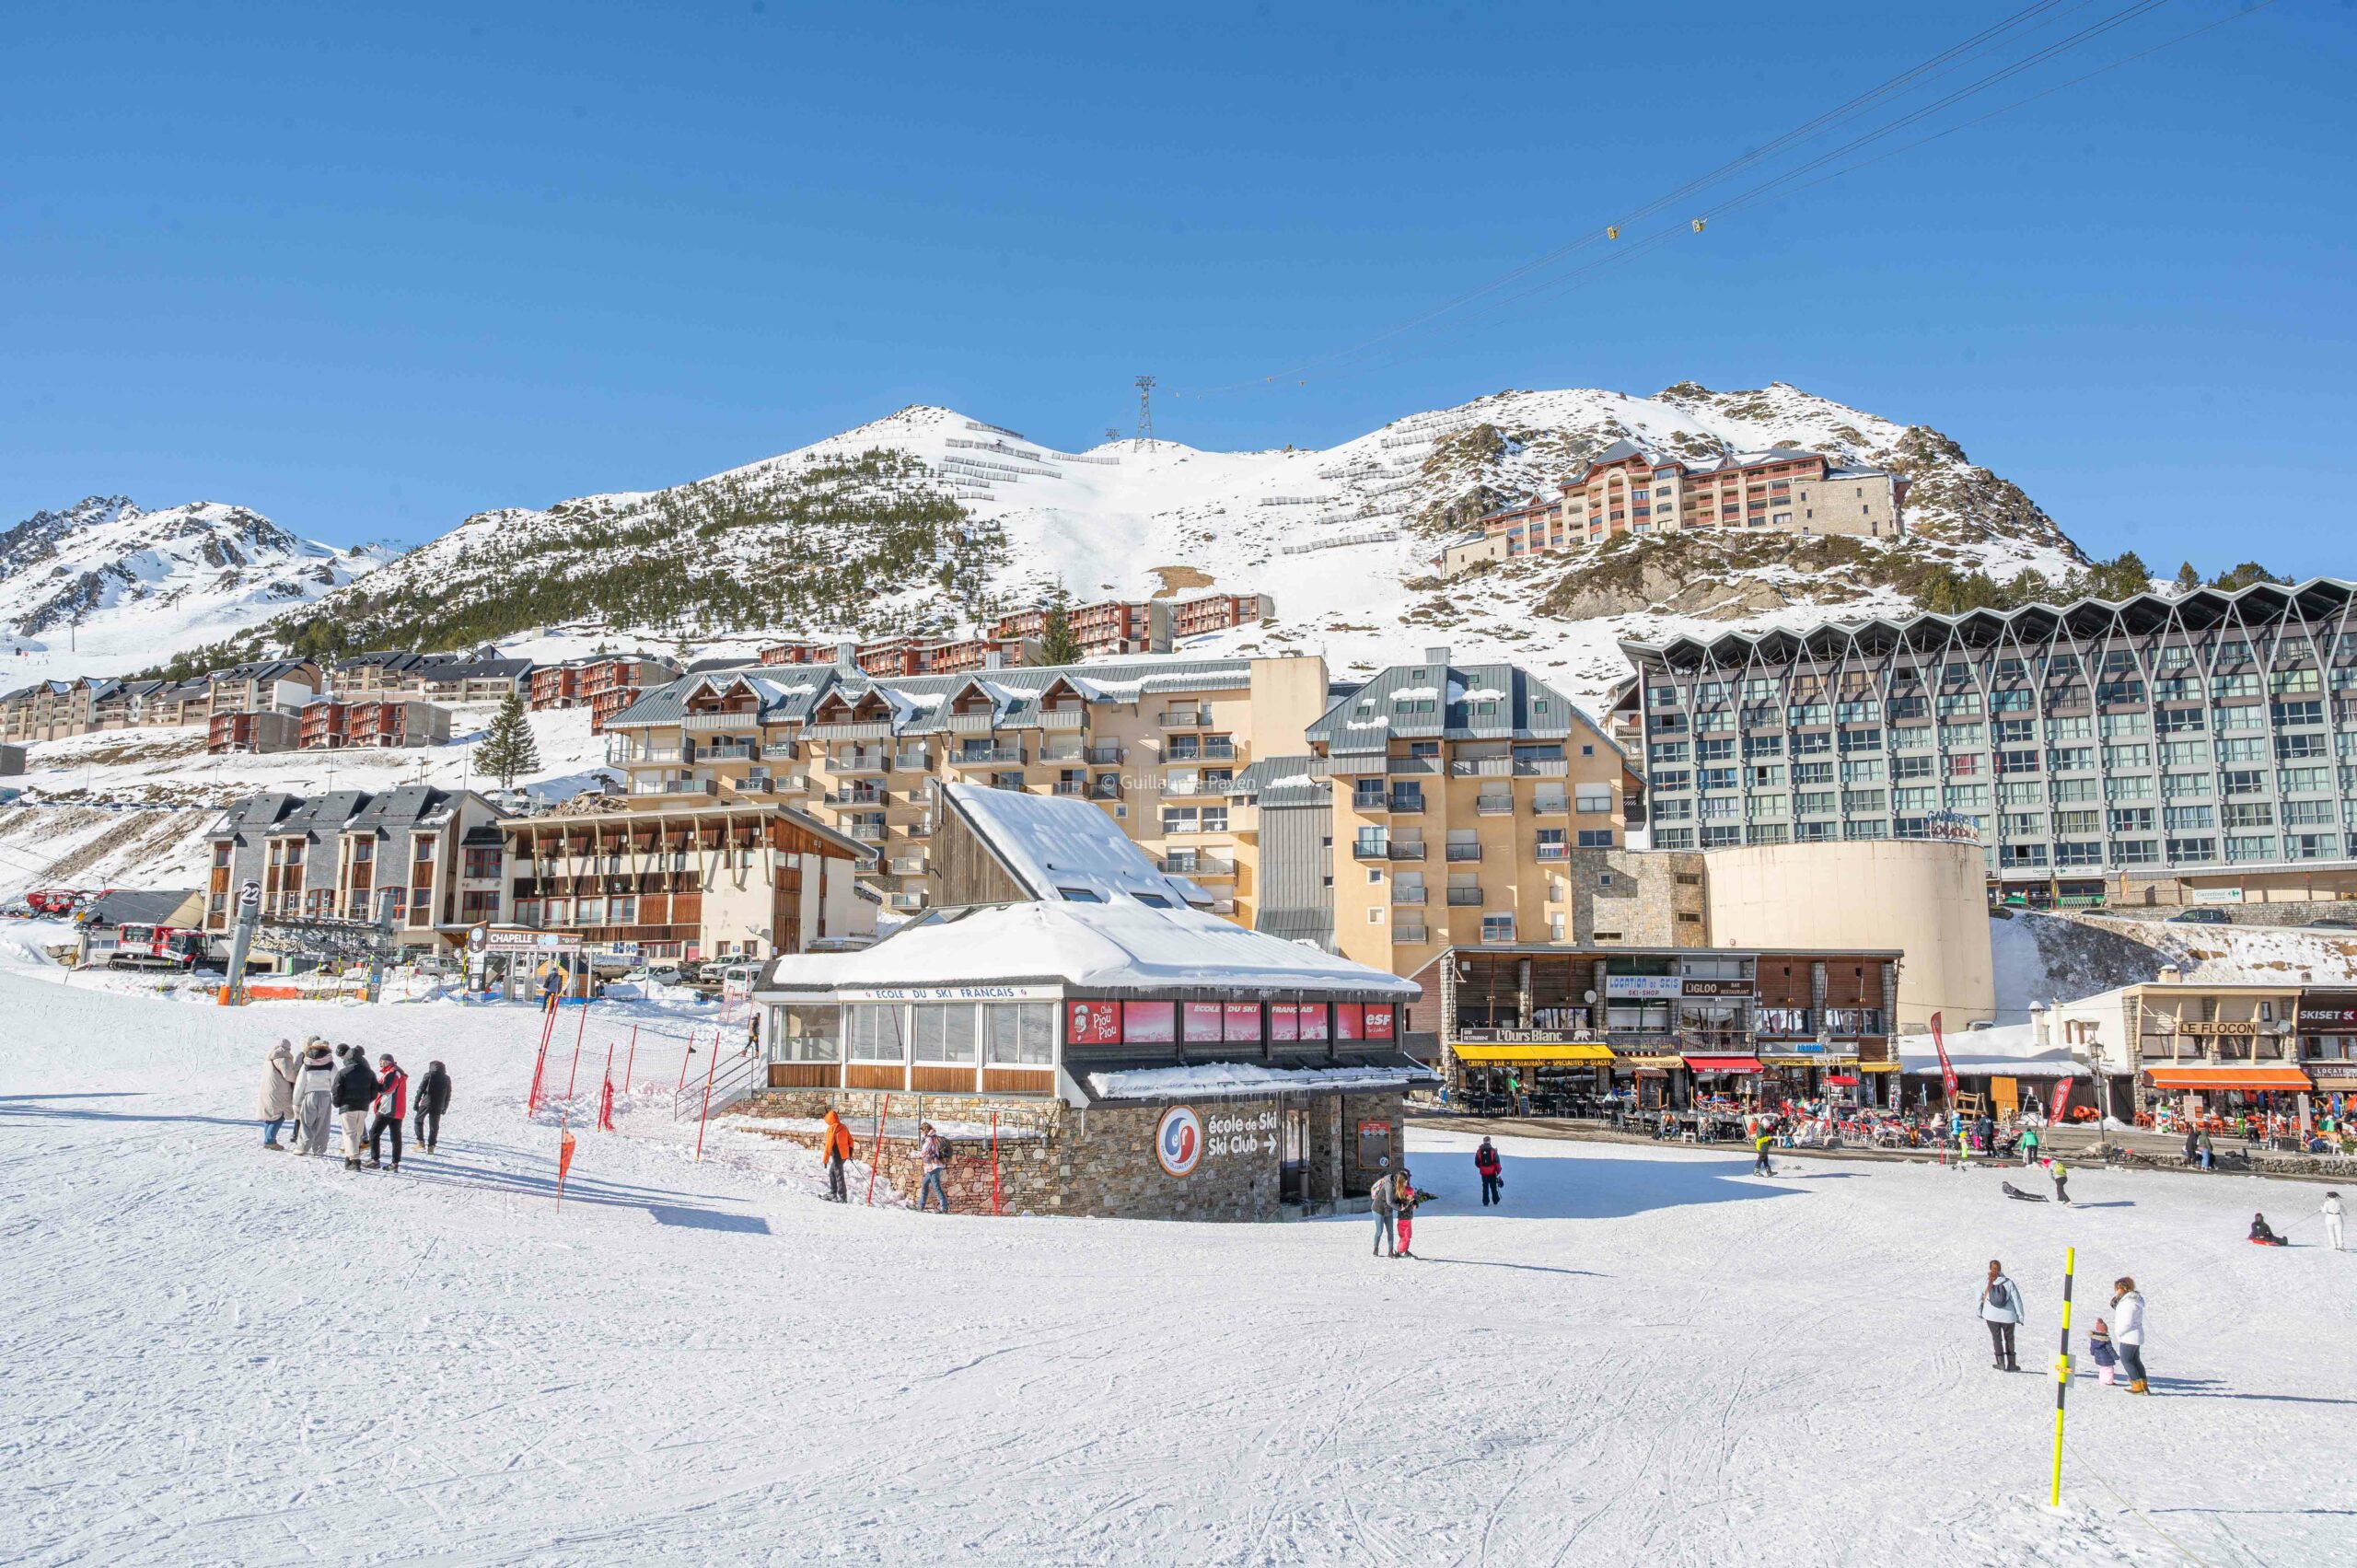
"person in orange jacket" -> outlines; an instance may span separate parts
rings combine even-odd
[[[838,1202],[848,1202],[844,1164],[854,1150],[853,1137],[831,1108],[825,1115],[825,1129],[821,1147],[829,1185],[828,1198]]]

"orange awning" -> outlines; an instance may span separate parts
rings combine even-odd
[[[2230,1090],[2260,1091],[2308,1091],[2311,1080],[2296,1066],[2255,1064],[2227,1068],[2202,1068],[2153,1069],[2150,1074],[2154,1087],[2198,1092]]]

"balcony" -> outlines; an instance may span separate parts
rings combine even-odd
[[[1018,747],[1002,747],[949,753],[946,760],[950,768],[991,767],[1023,763],[1026,759],[1024,749]]]
[[[1337,753],[1327,759],[1326,773],[1333,777],[1363,776],[1386,773],[1392,760],[1381,752]]]
[[[919,892],[894,892],[888,896],[888,903],[890,908],[898,912],[911,912],[922,911],[925,906],[925,895]]]
[[[1380,794],[1353,795],[1351,804],[1353,810],[1363,815],[1387,814],[1391,808],[1389,796]]]
[[[896,753],[890,762],[891,772],[931,772],[933,766],[933,755],[928,749],[920,749]]]
[[[1482,858],[1482,847],[1478,843],[1462,843],[1453,842],[1446,845],[1446,857],[1448,862],[1480,862]]]
[[[646,780],[632,782],[630,793],[634,796],[716,796],[720,789],[716,780]]]
[[[1231,897],[1213,898],[1210,906],[1210,912],[1225,917],[1232,917],[1237,912],[1237,900]]]
[[[1048,731],[1074,731],[1084,728],[1086,724],[1086,711],[1080,708],[1044,709],[1039,715],[1041,727]]]
[[[1483,889],[1478,886],[1469,887],[1453,887],[1446,889],[1446,903],[1453,907],[1479,907],[1483,900]]]
[[[853,750],[832,759],[829,764],[830,771],[838,775],[879,774],[888,771],[890,764],[888,754],[881,751],[867,751]]]
[[[1208,779],[1189,777],[1165,780],[1161,792],[1166,798],[1225,798],[1235,787],[1233,779]]]
[[[1570,800],[1566,797],[1558,796],[1542,796],[1533,799],[1530,808],[1534,815],[1566,816],[1570,811]]]
[[[820,741],[888,739],[891,734],[890,720],[878,719],[870,721],[812,723],[805,727],[805,738]]]
[[[1387,808],[1393,815],[1421,815],[1426,810],[1426,799],[1420,794],[1395,794],[1389,797]]]
[[[1477,800],[1477,814],[1484,816],[1511,816],[1515,809],[1515,802],[1511,796],[1499,797],[1484,796]]]
[[[1100,781],[1088,786],[1086,798],[1102,801],[1122,799],[1124,792],[1119,781]]]
[[[807,792],[809,783],[805,775],[774,775],[757,772],[736,783],[735,789],[737,794],[773,796],[801,796]]]
[[[1163,728],[1205,728],[1212,723],[1209,709],[1189,709],[1185,710],[1165,710],[1156,714],[1156,724]]]
[[[681,728],[690,731],[701,731],[732,729],[759,729],[761,722],[758,713],[746,712],[690,714],[678,721]]]
[[[798,743],[794,741],[772,741],[762,745],[761,755],[764,761],[796,760],[800,749]]]
[[[1165,874],[1189,877],[1225,879],[1235,877],[1237,865],[1233,859],[1207,854],[1177,854],[1163,857],[1159,862],[1159,867]]]
[[[1534,847],[1535,859],[1541,861],[1562,861],[1568,858],[1568,846],[1562,842],[1539,842]]]
[[[1391,941],[1396,945],[1423,945],[1430,940],[1427,929],[1423,926],[1393,925]]]
[[[1425,846],[1421,840],[1402,840],[1390,842],[1387,858],[1392,861],[1403,861],[1421,862],[1425,859]]]
[[[628,738],[616,738],[609,741],[605,759],[609,765],[678,764],[681,760],[681,749],[678,746],[634,745]]]
[[[873,788],[831,789],[822,797],[826,805],[840,807],[881,807],[891,802],[888,792]]]
[[[952,714],[946,718],[946,727],[952,734],[988,734],[997,726],[998,715],[993,712],[965,714]]]
[[[1438,760],[1432,757],[1395,757],[1386,759],[1385,772],[1393,776],[1427,776],[1435,774],[1439,772]]]
[[[1084,763],[1084,749],[1072,739],[1043,738],[1035,757],[1039,763],[1065,766],[1078,766]]]
[[[1094,765],[1119,765],[1125,760],[1125,749],[1118,744],[1090,746],[1085,749],[1083,759],[1088,763]]]
[[[849,837],[857,842],[871,843],[880,843],[885,841],[887,830],[882,824],[856,823],[850,825],[844,830]]]
[[[1392,858],[1390,854],[1391,846],[1387,841],[1379,840],[1359,839],[1353,841],[1352,852],[1354,859],[1360,861],[1387,861]]]
[[[921,877],[928,874],[928,862],[926,857],[921,855],[895,857],[888,862],[888,874],[898,877]]]
[[[1392,902],[1396,905],[1424,905],[1427,900],[1427,891],[1422,885],[1404,885],[1394,883],[1392,890]]]
[[[750,761],[758,760],[760,751],[759,744],[749,741],[719,741],[691,747],[683,761],[691,763],[704,763]]]

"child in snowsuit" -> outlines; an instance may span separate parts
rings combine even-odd
[[[2090,1354],[2098,1369],[2099,1381],[2106,1387],[2114,1386],[2119,1358],[2112,1342],[2107,1324],[2098,1318],[2090,1335]]]
[[[2284,1239],[2271,1229],[2262,1214],[2255,1214],[2249,1232],[2248,1238],[2252,1244],[2273,1247],[2282,1247],[2289,1245]]]
[[[1394,1185],[1394,1199],[1398,1241],[1398,1257],[1412,1257],[1411,1244],[1414,1212],[1417,1206],[1429,1199],[1430,1194],[1413,1188],[1407,1169],[1403,1167],[1397,1174]]]

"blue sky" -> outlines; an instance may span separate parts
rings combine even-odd
[[[1778,378],[1949,435],[2028,491],[2088,547],[2214,570],[2253,554],[2281,571],[2356,573],[2345,497],[2357,475],[2349,266],[2357,230],[2357,13],[2346,0],[2280,0],[2181,45],[1841,179],[1795,191],[1523,301],[1460,312],[1361,354],[1323,358],[1644,203],[2012,14],[2014,0],[1957,6],[1249,6],[1163,8],[736,4],[279,7],[261,4],[15,7],[0,30],[13,71],[0,103],[0,523],[95,492],[245,502],[312,538],[419,541],[479,508],[680,482],[795,446],[912,401],[942,402],[1067,447],[1133,423],[1135,374],[1160,377],[1159,433],[1216,448],[1335,442],[1399,414],[1508,387],[1750,387]],[[2239,9],[2237,0],[2177,0],[1891,142],[1983,111]],[[1910,108],[2119,9],[2127,0],[2067,0],[2019,40],[1895,105]],[[1631,238],[1746,187],[1748,175],[1672,206]],[[1250,383],[1308,361],[1305,385]]]

